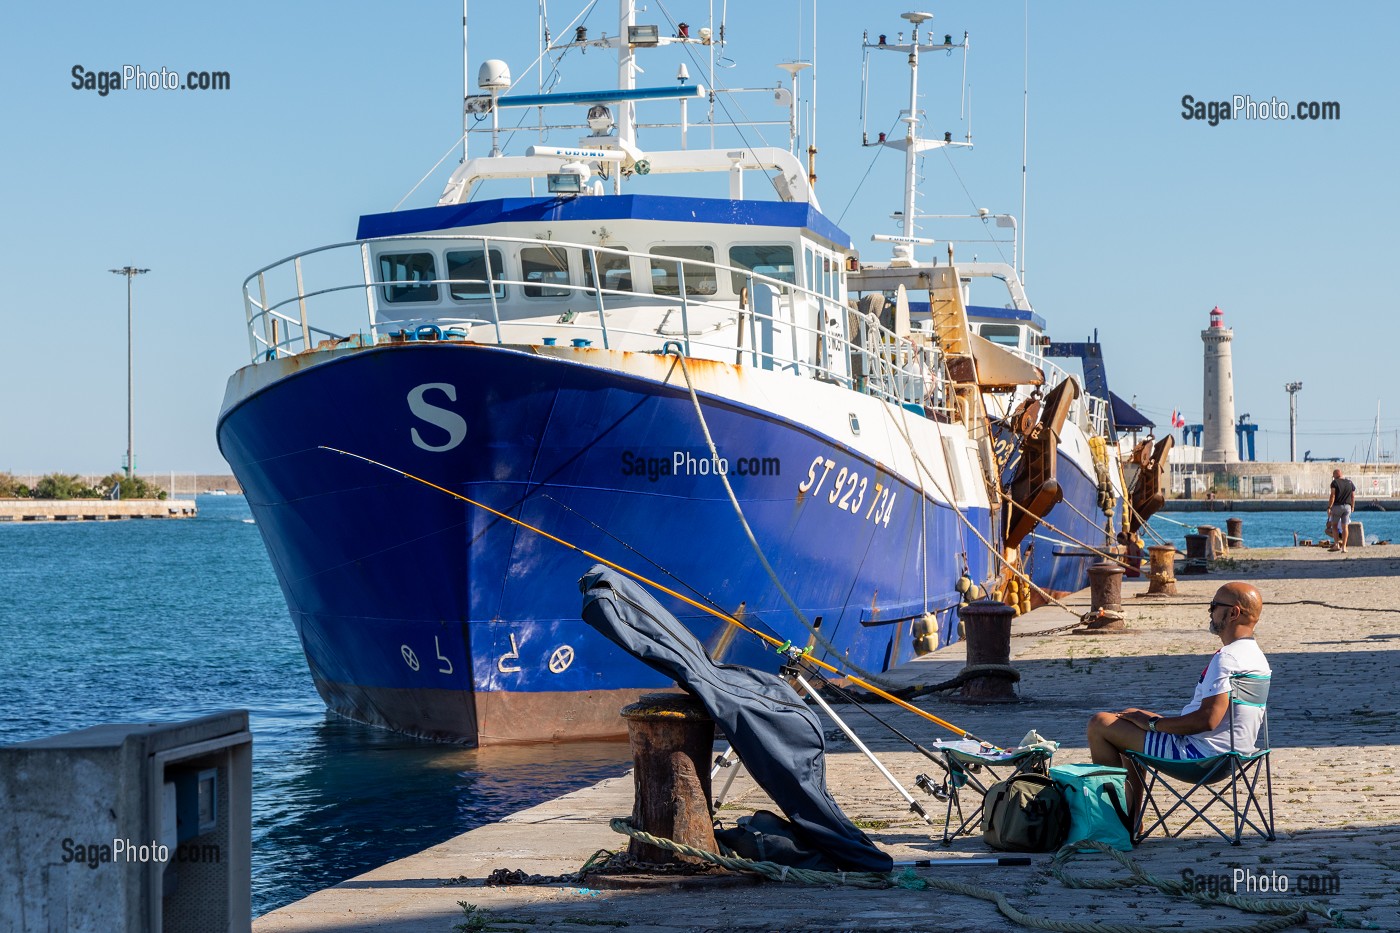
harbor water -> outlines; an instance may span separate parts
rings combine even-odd
[[[329,715],[315,689],[261,539],[242,496],[199,496],[199,517],[181,521],[0,523],[0,745],[108,722],[183,719],[226,708],[248,708],[254,737],[253,841],[253,904],[255,915],[518,810],[620,773],[630,760],[626,743],[468,749],[419,741]]]
[[[1148,522],[1151,531],[1157,533],[1143,535],[1148,544],[1158,543],[1157,535],[1185,550],[1185,534],[1195,532],[1199,525],[1215,526],[1225,533],[1227,518],[1236,517],[1243,521],[1243,539],[1247,547],[1292,547],[1295,532],[1299,540],[1328,541],[1324,529],[1326,521],[1325,509],[1319,508],[1314,511],[1235,512],[1159,513]],[[1352,522],[1362,522],[1368,543],[1400,541],[1400,512],[1364,511],[1353,513]]]

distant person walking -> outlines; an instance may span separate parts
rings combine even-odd
[[[1354,509],[1356,488],[1353,482],[1344,478],[1340,469],[1334,469],[1330,490],[1328,509],[1329,535],[1335,536],[1335,542],[1328,550],[1345,553],[1351,514]]]

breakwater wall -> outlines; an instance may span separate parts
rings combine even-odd
[[[1198,499],[1184,499],[1166,500],[1160,512],[1210,513],[1239,513],[1284,511],[1289,512],[1321,512],[1327,509],[1327,499]],[[1400,499],[1358,499],[1355,509],[1356,513],[1389,511],[1400,511]]]
[[[198,510],[194,499],[103,500],[89,499],[47,500],[42,499],[0,499],[0,522],[13,521],[98,521],[132,519],[191,518],[197,515]]]

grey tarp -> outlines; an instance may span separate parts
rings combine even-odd
[[[818,718],[779,676],[740,666],[717,664],[709,658],[700,642],[644,589],[620,573],[597,564],[579,583],[585,595],[581,617],[587,624],[654,669],[671,677],[701,701],[727,738],[754,779],[797,828],[804,842],[824,853],[843,870],[888,872],[893,860],[846,818],[826,789],[823,735]]]

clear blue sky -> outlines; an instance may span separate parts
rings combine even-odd
[[[137,280],[137,463],[142,472],[224,472],[213,433],[226,378],[248,358],[240,284],[253,269],[297,251],[353,237],[358,215],[390,209],[457,137],[461,83],[459,3],[253,3],[23,4],[8,9],[0,43],[0,118],[4,127],[0,238],[8,274],[0,355],[0,470],[99,472],[119,468],[125,447],[125,287],[107,269],[131,263],[154,270]],[[1391,269],[1400,186],[1396,181],[1399,5],[1388,3],[1148,4],[1031,2],[1030,201],[1027,220],[1027,290],[1057,339],[1081,339],[1098,328],[1113,388],[1162,422],[1175,406],[1194,422],[1201,417],[1201,330],[1217,304],[1233,328],[1237,410],[1261,424],[1259,455],[1287,453],[1287,381],[1301,380],[1299,452],[1362,457],[1380,400],[1384,448],[1394,449],[1400,414],[1393,376],[1397,325]],[[971,32],[974,150],[927,158],[919,208],[931,213],[1020,212],[1022,3],[930,2],[934,34]],[[859,149],[860,32],[897,34],[904,3],[819,1],[819,194],[828,215],[840,217],[875,151]],[[730,4],[727,86],[772,85],[775,60],[809,55],[793,28],[798,10],[809,33],[812,1]],[[231,91],[94,93],[71,88],[73,65],[99,71],[128,65],[230,71]],[[1260,99],[1340,101],[1340,121],[1206,123],[1182,120],[1181,96],[1224,100],[1239,92]],[[473,4],[471,60],[504,57],[519,76],[535,55],[534,3]],[[841,221],[867,258],[886,257],[868,234],[896,231],[887,215],[900,207],[899,154],[885,150]],[[923,103],[934,129],[964,133],[957,111],[959,60],[925,58]],[[902,62],[888,53],[876,60],[871,132],[890,125],[906,94]],[[661,8],[699,28],[709,3],[653,0],[639,21],[666,24]],[[669,50],[646,60],[642,84],[671,84],[678,58]],[[456,160],[451,157],[405,206],[430,205]],[[554,0],[550,24],[560,33],[579,6]],[[606,30],[614,3],[603,0],[589,28]],[[761,94],[743,101],[754,116],[777,111]],[[940,238],[968,232],[931,222],[922,232]],[[595,49],[584,63],[606,73],[608,57]],[[560,90],[582,90],[596,79],[567,77]]]

